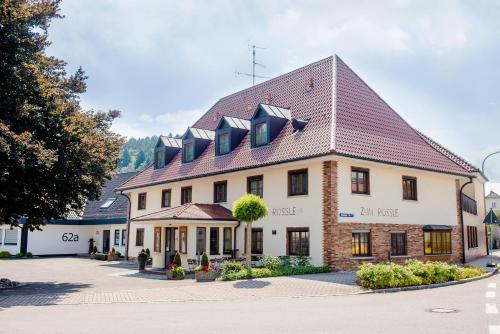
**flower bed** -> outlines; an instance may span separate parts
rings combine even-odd
[[[424,285],[454,281],[480,276],[487,272],[483,269],[467,266],[462,266],[452,265],[442,262],[423,262],[415,260],[409,260],[402,265],[391,263],[385,263],[373,264],[369,263],[361,265],[357,272],[358,284],[364,287],[374,289],[379,289],[403,287]]]
[[[245,268],[242,263],[232,262],[225,263],[222,273],[222,280],[230,281],[237,280],[259,278],[285,276],[306,274],[323,273],[330,272],[330,268],[327,266],[313,266],[309,264],[308,260],[301,257],[299,261],[294,261],[290,262],[290,259],[285,258],[283,260],[277,257],[264,256],[261,260],[265,266],[264,268]]]

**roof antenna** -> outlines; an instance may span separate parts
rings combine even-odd
[[[254,44],[250,46],[249,42],[248,44],[248,49],[249,51],[251,46],[252,50],[252,74],[243,72],[235,71],[235,75],[239,75],[250,76],[252,77],[252,86],[256,85],[255,84],[255,78],[263,78],[265,79],[269,77],[258,75],[255,73],[256,65],[261,66],[259,67],[265,68],[265,66],[264,65],[257,62],[256,61],[256,49],[260,49],[265,50],[266,48],[258,46]]]

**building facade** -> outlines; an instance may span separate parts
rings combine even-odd
[[[115,193],[115,188],[135,175],[135,172],[118,174],[106,183],[98,200],[88,201],[81,214],[72,214],[65,219],[55,219],[42,226],[41,230],[29,231],[22,228],[24,220],[21,220],[19,227],[0,226],[0,251],[8,251],[12,254],[29,252],[38,256],[87,254],[91,245],[95,245],[99,252],[107,252],[113,248],[121,254],[125,254],[126,234],[126,223],[128,212],[128,197]]]
[[[314,264],[326,264],[335,270],[353,269],[365,261],[401,261],[411,258],[444,260],[454,262],[471,259],[485,254],[484,207],[484,178],[476,168],[410,126],[393,110],[336,55],[221,99],[185,133],[181,139],[161,137],[155,150],[155,164],[120,186],[118,190],[129,196],[131,202],[128,253],[133,258],[144,247],[152,250],[154,267],[166,267],[177,250],[182,254],[184,264],[205,252],[212,257],[243,257],[246,234],[243,224],[231,217],[231,204],[247,192],[262,196],[269,208],[268,216],[252,224],[252,255],[309,256]]]

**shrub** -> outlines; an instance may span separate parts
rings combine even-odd
[[[20,252],[15,255],[17,259],[18,258],[22,258],[26,255],[24,253]]]
[[[201,260],[201,266],[204,267],[208,267],[209,265],[209,261],[208,256],[205,251],[202,255]]]
[[[178,267],[182,267],[181,257],[179,253],[180,252],[176,252],[176,254],[175,255],[172,263],[176,265]]]
[[[31,252],[27,252],[26,255],[26,257],[31,258],[33,257],[33,254]]]
[[[176,266],[171,269],[172,271],[172,277],[175,279],[184,279],[185,277],[185,271],[183,267],[175,265]]]
[[[267,255],[263,255],[265,256],[262,256],[261,261],[265,268],[272,270],[276,270],[280,268],[281,268],[281,260],[279,257],[275,257]]]
[[[295,265],[298,266],[310,266],[310,257],[302,255],[295,257]]]
[[[292,275],[308,274],[317,273],[322,273],[329,272],[330,268],[327,266],[309,266],[307,267],[292,267],[280,268],[275,270],[271,270],[267,268],[244,268],[240,270],[236,271],[223,270],[222,279],[227,281],[258,278],[272,277]]]
[[[441,262],[423,262],[415,260],[409,260],[404,265],[400,265],[392,263],[366,264],[361,265],[357,273],[358,284],[365,287],[375,289],[400,287],[427,284],[440,283],[478,276],[484,273],[484,270],[476,268],[462,267]]]
[[[290,257],[291,256],[284,256],[282,257],[281,258],[281,263],[282,267],[291,267],[292,265],[292,261]]]
[[[1,251],[0,254],[0,258],[7,258],[11,257],[11,253],[7,251]]]
[[[223,275],[226,273],[234,272],[238,272],[244,269],[245,268],[243,264],[241,262],[232,261],[224,263],[222,271],[223,271]]]

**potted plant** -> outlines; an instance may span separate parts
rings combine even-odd
[[[108,252],[107,257],[107,261],[116,261],[118,257],[118,256],[114,248],[112,248],[112,250]]]
[[[146,262],[148,259],[148,254],[143,250],[138,254],[137,258],[139,266],[139,270],[141,271],[145,270]]]
[[[169,265],[166,271],[166,273],[167,279],[172,280],[180,280],[185,278],[185,271],[183,267],[182,268],[181,258],[179,252],[176,252],[172,264]]]
[[[214,281],[216,277],[216,273],[215,269],[209,262],[208,255],[204,252],[202,255],[201,260],[201,264],[195,268],[195,278],[197,282],[205,282]]]

